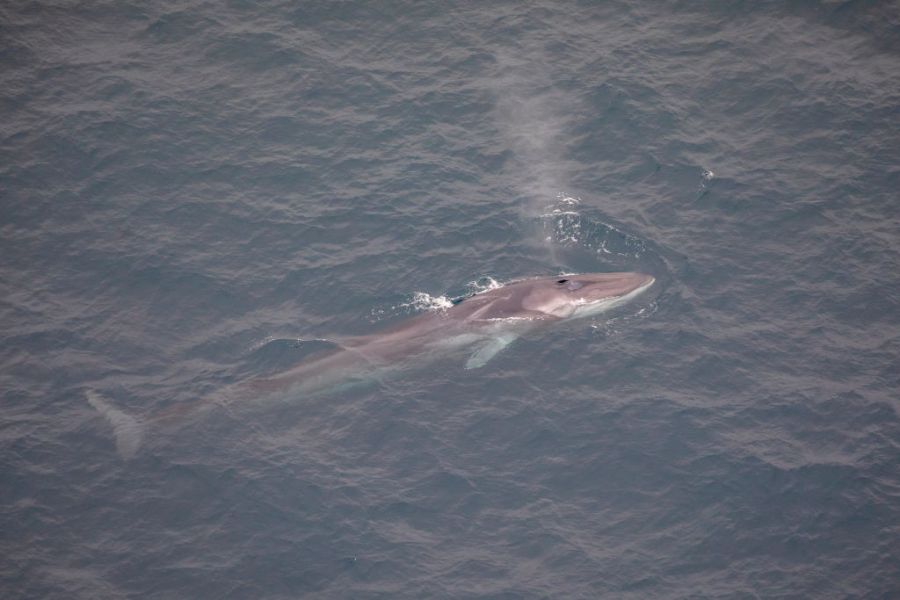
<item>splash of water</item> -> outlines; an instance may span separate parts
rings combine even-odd
[[[566,180],[569,167],[566,158],[568,142],[576,128],[575,121],[577,115],[584,114],[579,99],[555,84],[557,76],[555,66],[548,61],[541,46],[519,48],[516,53],[500,52],[496,55],[497,70],[490,82],[495,99],[494,119],[502,139],[513,156],[512,166],[516,171],[516,185],[520,193],[529,199],[528,209],[534,209],[539,201],[560,188],[561,182]]]
[[[707,168],[703,168],[701,175],[701,181],[698,189],[698,193],[702,194],[707,190],[709,183],[716,177],[715,173],[711,170]]]
[[[445,295],[436,296],[423,292],[414,292],[412,299],[408,302],[402,303],[395,308],[402,309],[410,309],[416,311],[440,311],[448,309],[452,307],[454,303],[450,298]]]
[[[467,284],[468,293],[461,297],[458,301],[466,297],[502,287],[502,284],[492,277],[490,276],[484,276],[472,281]]]
[[[575,247],[593,250],[595,253],[630,259],[640,259],[648,249],[643,240],[601,220],[583,215],[580,209],[581,199],[560,192],[553,203],[545,207],[542,213],[538,217],[545,243],[553,250],[559,247]]]

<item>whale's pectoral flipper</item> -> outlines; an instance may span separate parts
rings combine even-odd
[[[494,357],[498,353],[514,341],[519,336],[509,333],[504,333],[495,337],[489,338],[486,342],[479,346],[467,361],[465,365],[465,369],[473,369],[482,367]]]

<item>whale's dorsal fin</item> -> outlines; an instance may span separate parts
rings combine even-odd
[[[504,333],[489,339],[478,347],[465,364],[465,369],[473,369],[482,367],[494,357],[498,353],[514,341],[519,336],[512,333]]]

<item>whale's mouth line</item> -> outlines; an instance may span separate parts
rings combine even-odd
[[[654,277],[650,277],[648,281],[627,293],[617,296],[612,296],[592,301],[582,298],[575,300],[575,311],[572,317],[597,312],[602,312],[628,302],[642,293],[652,286],[656,281]]]

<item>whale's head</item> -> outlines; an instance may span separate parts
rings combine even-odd
[[[523,299],[523,308],[562,318],[576,318],[598,314],[627,302],[651,287],[655,280],[652,276],[635,272],[622,273],[594,273],[571,275],[530,280],[531,288],[530,293]]]

